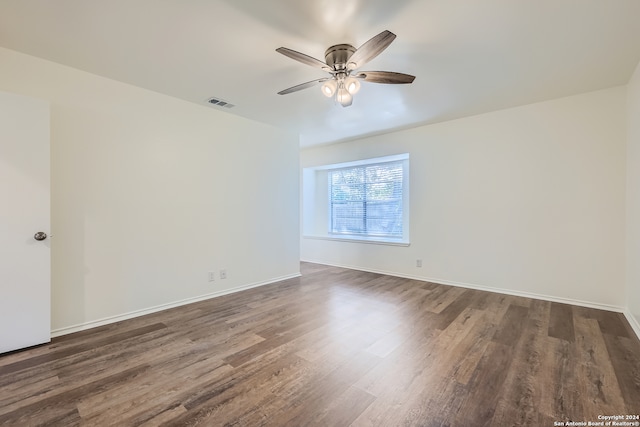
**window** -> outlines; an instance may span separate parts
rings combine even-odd
[[[403,235],[403,162],[395,162],[379,163],[334,170],[328,172],[330,205],[330,234],[393,237],[399,238]]]
[[[316,166],[304,168],[302,172],[302,230],[304,238],[354,241],[405,246],[409,244],[409,154],[401,154],[390,156],[361,160],[345,163]]]

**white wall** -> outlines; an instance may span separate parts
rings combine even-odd
[[[294,275],[299,272],[298,206],[298,136],[265,125],[18,53],[0,48],[0,90],[41,98],[51,102],[52,224],[52,327],[58,331],[171,303]],[[227,269],[227,280],[207,281],[208,270]]]
[[[640,331],[640,64],[639,64],[628,85],[627,112],[627,238],[626,242],[627,268],[627,285],[628,307],[637,331]]]
[[[624,289],[625,141],[626,87],[620,87],[362,139],[350,142],[304,150],[301,154],[301,168],[407,152],[411,155],[411,246],[400,247],[301,238],[301,259],[450,283],[493,288],[513,293],[525,293],[619,308],[625,306]],[[416,259],[423,259],[423,268],[416,268]]]

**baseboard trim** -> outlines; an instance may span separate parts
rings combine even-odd
[[[635,317],[627,308],[623,313],[639,340],[640,338],[640,320]]]
[[[364,271],[374,273],[416,280],[425,281],[438,284],[491,292],[515,296],[525,297],[535,299],[574,305],[621,313],[626,312],[623,307],[586,301],[533,293],[522,291],[516,291],[508,289],[485,286],[441,279],[410,275],[401,273],[375,269],[371,269],[348,265],[344,265],[315,260],[305,260],[300,261],[327,265],[354,270]]]
[[[294,274],[283,276],[265,281],[253,283],[211,293],[174,302],[163,304],[145,309],[138,310],[123,314],[104,318],[79,324],[57,329],[51,331],[52,338],[77,332],[113,323],[138,317],[177,307],[214,298],[258,287],[290,279],[302,276],[299,272]]]

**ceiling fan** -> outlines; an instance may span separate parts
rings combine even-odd
[[[359,68],[383,52],[393,41],[397,36],[393,33],[386,30],[367,41],[358,50],[349,44],[339,44],[329,47],[324,54],[326,63],[302,53],[283,47],[276,49],[279,53],[305,64],[327,71],[331,76],[303,83],[278,92],[280,96],[305,89],[322,83],[322,93],[329,98],[335,96],[335,100],[344,107],[350,106],[353,100],[353,96],[360,88],[360,81],[388,84],[409,84],[414,81],[415,76],[401,73],[384,71],[355,71]]]

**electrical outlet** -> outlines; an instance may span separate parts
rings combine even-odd
[[[416,262],[416,267],[422,267],[422,261],[421,259],[417,259]]]
[[[220,270],[220,279],[225,279],[227,278],[227,274],[226,269],[222,269],[224,270]]]
[[[210,282],[215,280],[215,272],[211,271],[208,274],[208,281],[210,281]]]

